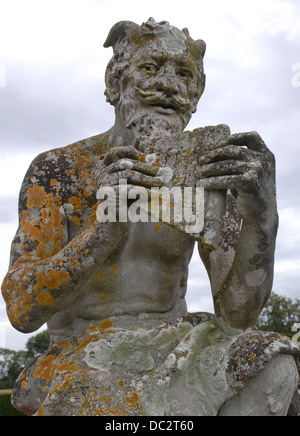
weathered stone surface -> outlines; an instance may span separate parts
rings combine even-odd
[[[300,354],[299,347],[280,335],[251,332],[271,292],[273,277],[275,240],[278,226],[275,181],[275,158],[256,131],[232,135],[227,125],[200,128],[190,132],[184,131],[206,86],[203,62],[206,47],[202,40],[194,41],[185,28],[182,32],[165,22],[157,23],[151,19],[141,26],[131,22],[120,22],[113,27],[104,46],[113,47],[114,55],[106,70],[106,98],[115,108],[115,125],[107,132],[65,147],[43,153],[34,160],[27,173],[21,190],[19,210],[20,225],[12,245],[10,268],[1,288],[12,325],[21,332],[33,332],[47,322],[52,346],[20,375],[13,394],[14,405],[29,415],[204,415],[249,414],[286,415],[299,380],[294,356]],[[158,214],[153,217],[151,193],[154,188],[173,190],[180,187],[185,205],[188,189],[205,191],[202,205],[203,225],[193,231],[187,218],[178,221],[173,207],[170,222],[163,220],[163,207],[172,199],[158,198]],[[187,314],[186,296],[189,265],[196,242],[209,276],[216,315]],[[133,206],[132,187],[145,196],[147,221],[128,219]],[[104,188],[112,190],[115,203],[115,219],[106,220]],[[189,212],[197,210],[197,199],[188,202]],[[124,214],[120,185],[126,190]]]
[[[113,320],[106,320],[99,325],[91,327],[87,336],[58,344],[36,360],[31,366],[22,373],[15,388],[13,400],[17,407],[26,410],[26,405],[31,403],[32,409],[27,411],[38,416],[80,415],[85,416],[120,415],[131,416],[215,416],[225,402],[244,389],[248,382],[254,379],[276,355],[284,353],[296,354],[300,351],[287,338],[277,334],[254,332],[244,334],[233,330],[224,332],[213,320],[196,325],[184,320],[162,325],[154,329],[126,329],[114,328]]]
[[[295,392],[294,396],[289,409],[288,416],[299,417],[300,417],[300,380],[299,378],[299,383],[296,391]],[[300,376],[300,360],[299,356],[296,360],[297,368],[298,366],[298,372]]]

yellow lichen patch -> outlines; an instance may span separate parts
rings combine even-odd
[[[60,349],[65,348],[69,345],[68,341],[64,341],[60,342],[61,343],[55,345],[55,348],[59,350]]]
[[[104,397],[103,395],[102,400],[105,404],[109,404],[110,402],[110,401],[105,395]]]
[[[75,257],[70,257],[69,261],[73,268],[77,268],[79,266],[79,262],[78,261],[73,258]]]
[[[114,265],[112,268],[113,273],[114,275],[118,275],[119,273],[119,269],[118,265]]]
[[[123,388],[125,386],[125,382],[123,380],[119,380],[118,385]]]
[[[117,407],[113,407],[114,406],[110,407],[103,407],[104,417],[105,415],[112,416],[124,416],[128,415],[128,412]]]
[[[47,272],[39,273],[37,274],[36,283],[37,283],[33,291],[38,292],[44,288],[51,290],[53,290],[57,289],[63,284],[69,281],[70,280],[70,276],[66,271],[62,271],[48,270]]]
[[[43,293],[39,294],[36,298],[36,302],[37,301],[39,305],[43,306],[47,306],[53,304],[54,300],[50,293],[45,292],[47,293]]]
[[[61,203],[61,197],[53,196],[53,194],[46,194],[39,186],[28,189],[27,207],[40,207],[40,219],[34,221],[30,210],[23,211],[20,226],[20,232],[23,234],[26,241],[37,241],[38,243],[35,253],[39,260],[44,260],[57,254],[62,249],[62,242],[64,235],[64,230],[62,224],[62,216],[60,211]],[[22,244],[24,248],[22,254],[27,261],[32,261],[32,258],[28,259],[29,253],[27,253],[25,248],[26,244]]]
[[[114,325],[113,321],[112,321],[109,319],[103,321],[99,324],[97,324],[95,323],[89,326],[88,331],[91,333],[101,330],[99,331],[105,331],[113,327]],[[110,330],[109,332],[111,332]]]
[[[250,354],[250,356],[249,357],[251,362],[254,362],[256,357],[254,354]]]
[[[33,207],[37,207],[40,208],[46,203],[46,199],[47,195],[44,189],[37,185],[33,185],[35,186],[30,187],[27,192],[27,208],[29,209]]]
[[[50,186],[52,187],[57,186],[59,182],[55,179],[51,179],[50,182]]]
[[[81,221],[79,217],[75,216],[72,217],[72,222],[78,226],[81,226]]]
[[[93,213],[95,214],[89,216],[89,225],[91,225],[95,222],[97,218],[96,213]]]
[[[23,291],[23,293],[21,289],[20,294],[20,299],[14,299],[15,293],[11,296],[7,302],[8,308],[8,315],[11,322],[13,326],[23,325],[21,317],[26,315],[27,313],[32,311],[33,305],[33,297],[28,290]],[[18,290],[22,287],[23,283],[21,283],[17,286],[16,290]]]
[[[161,231],[162,227],[159,223],[157,224],[155,224],[154,229],[157,233],[158,232]]]
[[[138,405],[138,403],[140,400],[140,399],[139,395],[135,392],[131,392],[128,396],[125,396],[125,400],[128,406],[128,407],[136,409],[138,409],[138,407],[142,408],[142,406]]]
[[[105,320],[98,326],[99,329],[104,331],[108,329],[113,327],[114,325],[113,321],[112,321],[109,319]]]
[[[82,207],[81,203],[82,199],[79,197],[71,197],[68,199],[68,203],[73,205],[74,207],[74,213],[79,213],[77,212],[82,211]]]
[[[43,404],[39,409],[36,415],[36,416],[41,417],[45,415],[45,404]]]
[[[35,379],[40,378],[47,381],[50,381],[51,374],[53,363],[55,359],[55,357],[54,356],[50,354],[50,355],[42,359],[37,361],[37,367],[32,374]]]
[[[21,382],[21,385],[22,389],[26,390],[28,386],[28,381],[24,380]]]

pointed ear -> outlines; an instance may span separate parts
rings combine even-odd
[[[140,29],[140,26],[130,21],[121,21],[114,25],[110,31],[108,36],[104,44],[105,49],[106,48],[110,47],[114,47],[120,40],[125,38],[129,38]]]
[[[190,37],[189,30],[187,28],[183,28],[182,31],[187,37]]]
[[[206,43],[202,40],[198,40],[194,42],[196,50],[200,57],[204,58],[206,51]]]
[[[191,38],[189,31],[187,28],[182,29],[182,31],[185,35],[186,35],[188,43],[193,50],[197,58],[202,57],[200,58],[204,58],[206,50],[206,44],[203,40],[199,40],[195,41]]]

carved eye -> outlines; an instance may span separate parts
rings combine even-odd
[[[157,71],[157,67],[155,65],[151,64],[145,64],[141,66],[140,65],[141,70],[142,70],[148,73],[155,73]]]
[[[185,79],[190,78],[194,77],[193,76],[193,74],[191,70],[181,69],[180,69],[178,73],[180,77]]]

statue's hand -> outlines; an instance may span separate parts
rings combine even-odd
[[[151,162],[146,158],[148,157],[144,155],[134,147],[129,146],[127,147],[119,147],[111,149],[103,161],[103,165],[98,178],[98,186],[119,186],[119,179],[126,179],[129,186],[131,185],[143,187],[149,189],[152,187],[161,187],[163,184],[161,177],[159,177],[159,173],[160,169],[157,165],[153,166]]]
[[[200,170],[201,186],[209,190],[226,190],[231,189],[237,198],[237,204],[238,210],[242,217],[248,220],[257,219],[261,213],[265,213],[267,209],[273,208],[276,212],[275,171],[275,158],[262,139],[256,132],[251,132],[232,135],[225,141],[219,143],[218,148],[208,153],[200,159]]]

